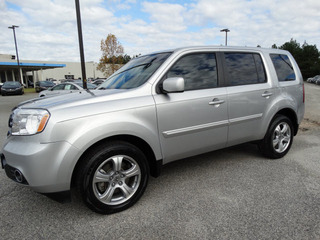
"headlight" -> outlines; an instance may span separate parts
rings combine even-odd
[[[50,117],[50,115],[48,111],[41,109],[20,109],[18,108],[14,110],[10,120],[11,134],[14,135],[31,135],[42,132],[44,129]]]

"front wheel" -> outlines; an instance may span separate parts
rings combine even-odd
[[[99,146],[93,149],[86,155],[78,173],[78,177],[77,181],[78,189],[84,201],[89,208],[99,213],[105,214],[109,214],[122,211],[130,207],[137,202],[144,192],[148,183],[149,173],[149,167],[146,158],[140,149],[128,143],[118,141]]]
[[[288,117],[281,115],[276,115],[269,128],[263,140],[259,143],[259,147],[262,153],[267,157],[274,159],[280,158],[286,155],[290,149],[292,144],[294,131],[293,126],[291,121]]]

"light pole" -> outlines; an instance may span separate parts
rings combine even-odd
[[[82,28],[81,24],[81,20],[80,5],[79,0],[75,0],[76,10],[77,21],[78,31],[79,46],[80,52],[81,64],[82,74],[83,88],[86,89],[87,89],[87,83],[85,66],[85,62],[83,45]]]
[[[226,32],[225,45],[226,47],[227,45],[227,33],[231,31],[230,30],[226,28],[227,29],[223,29],[219,31],[222,32]]]
[[[15,28],[17,28],[20,26],[13,25],[7,28],[14,30],[13,31],[14,38],[16,53],[17,58],[18,70],[18,76],[21,83],[22,85],[22,82],[20,74],[20,66],[18,53],[18,49],[16,39]]]

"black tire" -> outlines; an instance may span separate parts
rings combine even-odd
[[[106,144],[100,145],[88,152],[84,157],[79,169],[77,176],[77,188],[83,200],[88,207],[94,211],[103,214],[110,214],[122,211],[134,205],[140,198],[146,189],[149,177],[149,168],[147,160],[144,154],[138,148],[131,144],[120,141],[115,141]]]
[[[260,141],[258,145],[260,150],[262,154],[269,158],[274,159],[281,158],[287,154],[291,147],[293,140],[294,131],[292,122],[288,117],[281,115],[276,115],[271,123],[263,140]]]

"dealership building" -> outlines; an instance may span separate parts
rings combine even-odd
[[[19,65],[14,55],[0,54],[0,82],[13,81],[18,81],[28,86],[28,80],[34,83],[34,82],[41,81],[49,79],[54,79],[58,80],[65,79],[78,79],[82,77],[81,66],[81,62],[62,62],[48,61],[26,60],[19,60]],[[85,62],[86,71],[86,75],[87,79],[94,78],[105,78],[102,72],[96,69],[98,63],[92,62]]]

